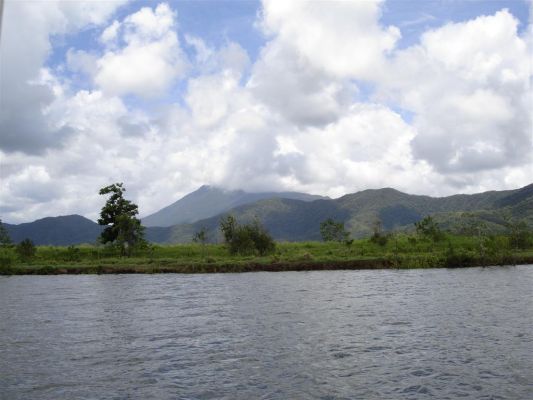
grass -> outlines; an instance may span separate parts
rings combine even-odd
[[[334,242],[317,242],[277,243],[275,252],[267,256],[247,256],[231,255],[225,246],[220,244],[209,244],[204,246],[197,244],[153,245],[146,249],[135,251],[131,257],[120,257],[113,248],[86,245],[74,247],[38,246],[35,258],[24,261],[17,258],[12,250],[3,250],[4,254],[0,258],[0,274],[29,274],[140,273],[163,273],[167,272],[192,273],[270,271],[346,269],[404,268],[461,267],[491,265],[525,264],[533,263],[533,248],[519,250],[511,249],[507,238],[502,236],[482,239],[474,237],[448,235],[445,239],[436,243],[404,234],[397,234],[392,237],[385,246],[379,246],[366,239],[354,241],[351,245]]]

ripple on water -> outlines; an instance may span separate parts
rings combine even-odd
[[[0,398],[17,400],[31,398],[62,400],[71,398],[246,399],[258,398],[269,399],[303,398],[316,399],[419,399],[423,398],[522,399],[531,398],[533,367],[530,330],[533,318],[530,297],[533,280],[533,267],[461,270],[359,271],[195,275],[36,277],[15,277],[0,280]]]

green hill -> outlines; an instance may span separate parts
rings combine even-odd
[[[312,196],[299,194],[307,201],[288,198],[267,198],[225,209],[215,215],[188,223],[183,223],[168,227],[147,227],[146,236],[149,241],[161,243],[190,242],[195,232],[206,227],[210,241],[221,241],[219,222],[222,216],[231,213],[241,222],[246,223],[258,219],[277,240],[290,241],[320,240],[319,226],[327,217],[343,222],[354,238],[366,237],[372,234],[374,224],[379,220],[385,230],[413,230],[413,223],[431,214],[443,228],[458,232],[466,225],[480,222],[496,233],[506,229],[508,220],[523,221],[533,228],[533,184],[516,190],[494,191],[469,195],[456,195],[437,198],[426,196],[410,195],[390,188],[366,190],[334,199],[323,198],[311,201]],[[27,237],[37,244],[54,245],[65,245],[95,242],[102,228],[94,222],[78,215],[51,217],[19,225],[4,224],[14,242],[18,242]],[[193,192],[201,197],[214,199],[221,190],[204,187],[201,193]],[[206,201],[197,209],[205,213],[210,202]],[[215,196],[205,194],[214,190]],[[188,213],[187,219],[193,218],[193,214]]]
[[[307,202],[287,199],[276,199],[264,200],[231,209],[226,213],[231,213],[241,222],[245,223],[257,218],[277,240],[298,241],[320,239],[319,227],[321,222],[328,218],[343,221],[353,237],[358,238],[372,235],[374,223],[379,220],[385,230],[413,230],[413,224],[427,215],[433,215],[443,228],[458,232],[465,223],[481,222],[494,231],[504,231],[507,219],[523,220],[533,227],[533,184],[517,190],[495,191],[469,195],[456,195],[438,198],[427,196],[410,195],[390,188],[363,191],[346,195],[338,199]],[[182,224],[174,226],[167,242],[189,242],[194,234],[204,226],[209,232],[210,241],[221,241],[218,225],[222,214],[190,224]]]

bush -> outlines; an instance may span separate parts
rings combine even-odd
[[[65,257],[67,261],[79,261],[81,258],[81,253],[80,249],[72,245],[69,245],[66,252],[66,257]]]
[[[415,227],[417,234],[434,242],[437,242],[444,239],[445,235],[441,230],[437,222],[436,223],[431,216],[427,216],[420,221],[415,223]]]
[[[383,247],[384,246],[386,245],[390,237],[390,235],[376,232],[371,236],[370,241],[373,243]]]
[[[344,222],[337,222],[330,218],[327,219],[320,224],[320,232],[322,239],[326,242],[331,241],[346,242],[349,238],[349,233],[345,229]]]
[[[274,252],[275,248],[275,243],[273,239],[270,235],[258,221],[251,224],[243,225],[238,225],[234,217],[230,215],[221,220],[220,227],[222,231],[227,245],[231,254],[249,255],[256,254],[263,256]]]
[[[508,229],[509,241],[512,248],[517,249],[527,249],[530,244],[530,232],[528,227],[526,223],[522,221],[508,224]]]
[[[31,259],[35,256],[36,252],[36,249],[34,244],[30,239],[26,238],[16,246],[16,250],[17,254],[23,261],[27,261]]]

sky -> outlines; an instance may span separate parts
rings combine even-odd
[[[105,200],[97,190],[114,182],[124,182],[126,197],[138,204],[141,217],[151,214],[205,184],[249,191],[298,191],[335,197],[370,188],[392,187],[405,192],[435,196],[519,188],[533,182],[533,6],[531,0],[481,0],[223,1],[101,1],[5,0],[0,40],[0,217],[4,222],[21,223],[49,216],[79,214],[95,220]]]

